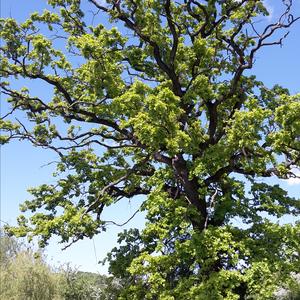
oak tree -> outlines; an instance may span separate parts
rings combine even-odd
[[[121,245],[109,254],[110,270],[115,276],[122,278],[128,283],[120,299],[272,299],[277,288],[286,285],[299,267],[299,223],[281,225],[277,220],[286,215],[299,214],[300,203],[278,185],[269,184],[266,178],[288,179],[297,175],[292,171],[300,165],[300,97],[279,86],[269,88],[249,73],[255,62],[256,54],[263,48],[282,44],[290,28],[299,18],[293,14],[292,0],[277,1],[283,6],[279,18],[266,24],[268,12],[262,0],[178,0],[88,0],[48,0],[50,8],[41,13],[34,13],[22,24],[11,18],[1,20],[1,61],[2,91],[11,108],[1,119],[2,144],[15,139],[30,141],[34,146],[55,150],[58,158],[55,184],[45,184],[31,189],[32,199],[21,206],[22,211],[31,213],[18,217],[18,226],[7,229],[17,236],[39,237],[43,247],[53,235],[58,235],[63,243],[73,243],[85,237],[90,238],[104,230],[108,224],[102,218],[102,211],[118,202],[144,195],[140,210],[147,212],[144,230],[133,229],[120,234]],[[14,88],[15,81],[28,79],[48,86],[52,92],[38,97],[31,84],[21,89]],[[14,118],[18,111],[26,112],[27,122]]]

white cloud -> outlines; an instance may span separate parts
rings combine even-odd
[[[292,177],[286,180],[284,181],[286,181],[288,185],[300,185],[300,169],[296,168],[293,168],[291,171],[294,173],[296,177]]]

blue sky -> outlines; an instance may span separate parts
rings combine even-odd
[[[53,165],[44,165],[56,159],[56,155],[52,152],[35,148],[27,142],[15,142],[1,147],[1,220],[14,224],[19,211],[17,206],[30,196],[26,191],[28,187],[36,186],[40,184],[54,182],[52,177]],[[251,72],[257,75],[258,79],[263,81],[269,87],[277,83],[290,89],[291,93],[300,93],[300,21],[291,30],[290,34],[284,43],[284,47],[268,47],[258,53],[254,68]],[[81,270],[105,273],[107,268],[97,265],[97,260],[103,259],[108,251],[116,245],[117,234],[121,229],[117,227],[110,227],[107,231],[91,240],[81,241],[64,251],[60,251],[61,245],[57,245],[57,240],[53,239],[46,251],[49,261],[55,264],[70,262],[74,266],[78,266]],[[1,17],[11,16],[23,22],[31,12],[46,8],[46,1],[26,0],[3,0],[1,4]],[[131,202],[125,202],[107,211],[105,216],[106,220],[113,219],[121,223],[136,210],[142,199],[132,199]],[[288,191],[290,195],[295,197],[300,195],[300,183],[296,181],[281,181],[281,185]],[[276,0],[266,2],[273,12],[269,20],[275,19],[279,12],[278,5],[281,1]],[[126,227],[140,227],[143,222],[143,216],[139,215]],[[34,92],[41,93],[46,91],[37,85]],[[295,8],[300,12],[300,1],[295,1]]]

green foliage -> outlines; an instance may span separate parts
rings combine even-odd
[[[287,291],[287,295],[282,299],[287,300],[299,300],[300,298],[300,285],[298,281],[297,283],[295,283],[291,286],[289,291]]]
[[[141,209],[147,213],[144,230],[128,230],[120,235],[120,246],[109,253],[110,271],[125,284],[119,299],[272,299],[276,291],[290,281],[293,273],[299,271],[299,223],[281,225],[280,218],[299,215],[300,199],[291,198],[279,185],[266,183],[265,178],[286,179],[297,176],[293,171],[300,167],[300,95],[293,95],[278,85],[268,88],[247,71],[252,69],[257,53],[264,47],[282,44],[287,30],[299,19],[293,12],[292,0],[282,1],[283,13],[275,23],[257,25],[257,20],[269,14],[263,1],[129,0],[89,1],[89,9],[84,1],[50,0],[51,10],[33,14],[22,24],[11,18],[1,19],[0,28],[2,40],[0,74],[4,80],[1,87],[11,108],[0,123],[3,134],[0,141],[3,145],[13,139],[28,140],[35,146],[54,150],[59,158],[54,176],[56,182],[29,189],[33,197],[22,204],[18,225],[6,229],[15,236],[39,237],[41,247],[45,246],[53,235],[58,235],[63,243],[69,244],[104,231],[107,223],[102,217],[103,210],[119,201],[142,195]],[[19,90],[13,88],[15,80],[34,80],[53,89],[51,96],[36,97],[30,86]],[[66,297],[75,297],[71,292],[89,286],[87,279],[79,276]],[[114,26],[92,25],[85,10],[94,12],[93,25],[100,22],[105,14]],[[18,111],[25,113],[26,122],[15,121],[14,114]]]
[[[80,272],[68,265],[60,269],[59,276],[59,288],[62,299],[69,300],[88,300],[92,299],[107,300],[112,300],[117,299],[117,296],[122,288],[120,281],[113,278],[98,274],[94,273]]]

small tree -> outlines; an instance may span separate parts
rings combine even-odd
[[[1,285],[0,294],[1,299],[10,300],[21,300],[25,299],[32,300],[48,300],[61,299],[57,290],[58,283],[56,275],[47,264],[46,264],[41,255],[36,255],[31,249],[26,249],[18,242],[15,239],[4,234],[1,234],[0,243],[0,251],[1,255],[0,266],[1,267],[0,278]]]
[[[39,236],[43,247],[52,235],[59,235],[62,242],[71,242],[100,233],[108,225],[102,217],[103,210],[119,201],[146,194],[140,209],[147,212],[146,227],[142,232],[130,231],[120,237],[126,244],[112,251],[110,257],[112,273],[125,275],[128,286],[122,299],[244,299],[251,297],[258,299],[271,299],[276,288],[286,282],[292,271],[299,270],[299,225],[281,225],[275,220],[285,215],[299,214],[299,201],[290,197],[280,186],[266,183],[263,178],[288,178],[297,176],[292,172],[300,162],[300,98],[277,85],[271,89],[245,71],[252,69],[258,50],[273,45],[281,45],[287,34],[286,30],[300,18],[293,15],[292,0],[282,0],[283,11],[279,19],[264,26],[256,21],[269,14],[262,0],[201,1],[195,0],[174,1],[168,0],[109,0],[105,1],[49,0],[52,10],[34,14],[22,25],[12,18],[1,21],[2,52],[1,75],[9,80],[0,84],[12,108],[1,122],[2,130],[8,133],[2,137],[2,144],[14,139],[28,140],[36,146],[55,150],[61,160],[57,164],[57,184],[45,184],[30,190],[34,198],[24,203],[20,210],[33,212],[30,217],[20,216],[17,227],[11,227],[10,232],[20,236]],[[27,88],[16,90],[9,84],[10,78],[35,80],[52,88],[52,96],[39,97]],[[102,24],[87,26],[88,19],[83,10],[93,10],[93,23],[101,22],[104,15],[121,28],[107,28]],[[25,112],[28,120],[14,122],[10,118],[19,110]],[[245,226],[239,227],[233,220],[241,220]]]

